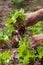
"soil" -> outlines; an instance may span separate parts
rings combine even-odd
[[[43,6],[42,5],[40,5],[40,3],[39,4],[37,4],[38,6],[34,5],[36,1],[36,3],[38,3],[37,0],[25,0],[23,1],[22,6],[19,7],[19,6],[15,5],[11,0],[0,0],[0,29],[2,28],[2,30],[6,22],[6,19],[9,17],[9,12],[12,11],[12,10],[17,8],[17,9],[24,8],[25,11],[28,11],[28,10],[36,10],[41,8],[43,8]],[[12,64],[4,64],[4,65],[23,65],[18,63],[18,60],[15,57],[17,53],[17,46],[16,46],[17,44],[16,45],[13,45],[15,43],[14,37],[15,38],[15,34],[13,35],[12,39],[10,40],[9,45],[7,45],[7,48],[6,45],[3,44],[3,42],[0,42],[1,43],[2,49],[0,49],[0,52],[3,52],[6,51],[10,49],[12,51],[12,61],[13,61]],[[16,36],[18,36],[19,39],[21,39],[21,36],[19,34],[16,34]],[[39,61],[36,62],[36,64],[33,65],[41,65],[41,64],[39,64]],[[28,31],[28,35],[31,35],[30,31]],[[34,5],[34,7],[31,6]],[[13,46],[15,46],[13,47]],[[37,63],[38,62],[38,64]],[[34,1],[34,2],[33,1]],[[31,4],[31,5],[30,5]],[[40,6],[39,5],[40,5]],[[26,33],[27,34],[27,33]],[[9,46],[10,46],[10,47]]]

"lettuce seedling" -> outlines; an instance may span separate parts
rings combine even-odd
[[[10,62],[11,56],[11,51],[6,52],[8,51],[1,53],[0,54],[0,63],[4,64]]]
[[[37,50],[39,55],[37,56],[40,58],[42,58],[43,56],[43,46],[39,46]]]
[[[32,32],[34,34],[43,34],[42,28],[43,30],[41,22],[39,22],[33,26],[30,26],[29,28]]]
[[[24,11],[23,9],[18,10],[20,11],[16,10],[15,10],[11,12],[10,13],[11,18],[8,18],[7,20],[7,24],[15,23],[14,24],[18,21],[18,24],[20,22],[24,22],[25,18]],[[10,21],[11,21],[11,22],[10,23]]]
[[[18,58],[19,62],[23,63],[23,65],[28,65],[30,62],[30,58],[34,58],[33,59],[37,56],[35,56],[36,52],[35,50],[31,48],[30,44],[28,42],[28,38],[25,38],[19,42],[18,55],[19,57]]]

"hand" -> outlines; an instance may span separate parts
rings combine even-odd
[[[24,25],[27,26],[31,26],[35,24],[41,20],[43,20],[43,9],[41,9],[34,12],[30,13],[25,13],[25,17],[26,15],[25,20],[25,21]]]
[[[25,16],[24,26],[32,26],[30,25],[34,22],[30,22],[32,19],[33,13],[26,13],[24,14]]]
[[[43,43],[43,34],[38,34],[40,35],[35,35],[31,38],[30,43],[30,45],[34,48],[40,45],[41,43],[42,41]]]
[[[28,26],[32,26],[30,25],[34,22],[29,22],[33,19],[32,16],[33,18],[33,13],[26,13],[24,14],[25,18],[24,22],[18,22],[17,20],[16,24],[17,23],[19,27],[26,26],[24,27]]]

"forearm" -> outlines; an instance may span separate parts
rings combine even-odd
[[[28,13],[26,20],[25,18],[25,23],[24,24],[25,26],[29,26],[33,25],[41,20],[43,20],[43,9],[41,9],[33,13]]]

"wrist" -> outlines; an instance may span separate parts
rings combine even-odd
[[[39,20],[43,20],[43,9],[41,9],[37,11],[39,19]]]

